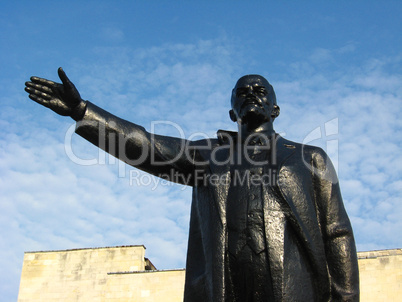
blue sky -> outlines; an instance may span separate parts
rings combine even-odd
[[[255,73],[265,76],[274,87],[282,113],[275,122],[275,129],[288,139],[321,146],[329,153],[338,171],[344,202],[352,222],[359,251],[402,247],[402,197],[401,119],[402,113],[401,25],[402,5],[396,1],[215,1],[80,1],[39,1],[11,1],[2,4],[0,15],[0,125],[2,129],[0,136],[0,267],[5,274],[0,275],[0,289],[3,301],[16,301],[24,251],[52,250],[91,247],[145,244],[147,257],[160,269],[185,267],[191,188],[161,182],[116,161],[73,133],[74,123],[71,119],[60,117],[29,100],[22,87],[31,74],[57,80],[57,67],[63,67],[84,98],[111,112],[157,133],[192,138],[203,135],[214,136],[217,129],[237,129],[228,116],[231,89],[241,75]]]

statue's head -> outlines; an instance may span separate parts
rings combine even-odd
[[[265,78],[259,75],[247,75],[240,78],[237,82],[232,92],[231,104],[232,108],[229,113],[232,121],[242,124],[251,124],[260,125],[266,122],[271,122],[279,115],[280,109],[277,105],[275,93],[273,88]]]

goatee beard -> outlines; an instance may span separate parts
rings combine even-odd
[[[256,128],[265,122],[269,121],[269,119],[265,113],[260,110],[256,109],[258,110],[251,110],[246,112],[242,118],[241,121],[242,124],[247,125],[251,129]]]

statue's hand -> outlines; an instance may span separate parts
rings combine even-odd
[[[72,82],[68,78],[61,67],[58,70],[58,74],[62,82],[62,84],[34,76],[30,78],[32,82],[26,82],[25,91],[29,93],[29,98],[63,116],[72,116],[77,115],[76,111],[82,108],[83,101],[78,91]]]

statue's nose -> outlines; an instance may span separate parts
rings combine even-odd
[[[247,97],[253,97],[253,99],[256,95],[255,96],[255,91],[251,88],[249,88],[247,92],[246,98]]]

